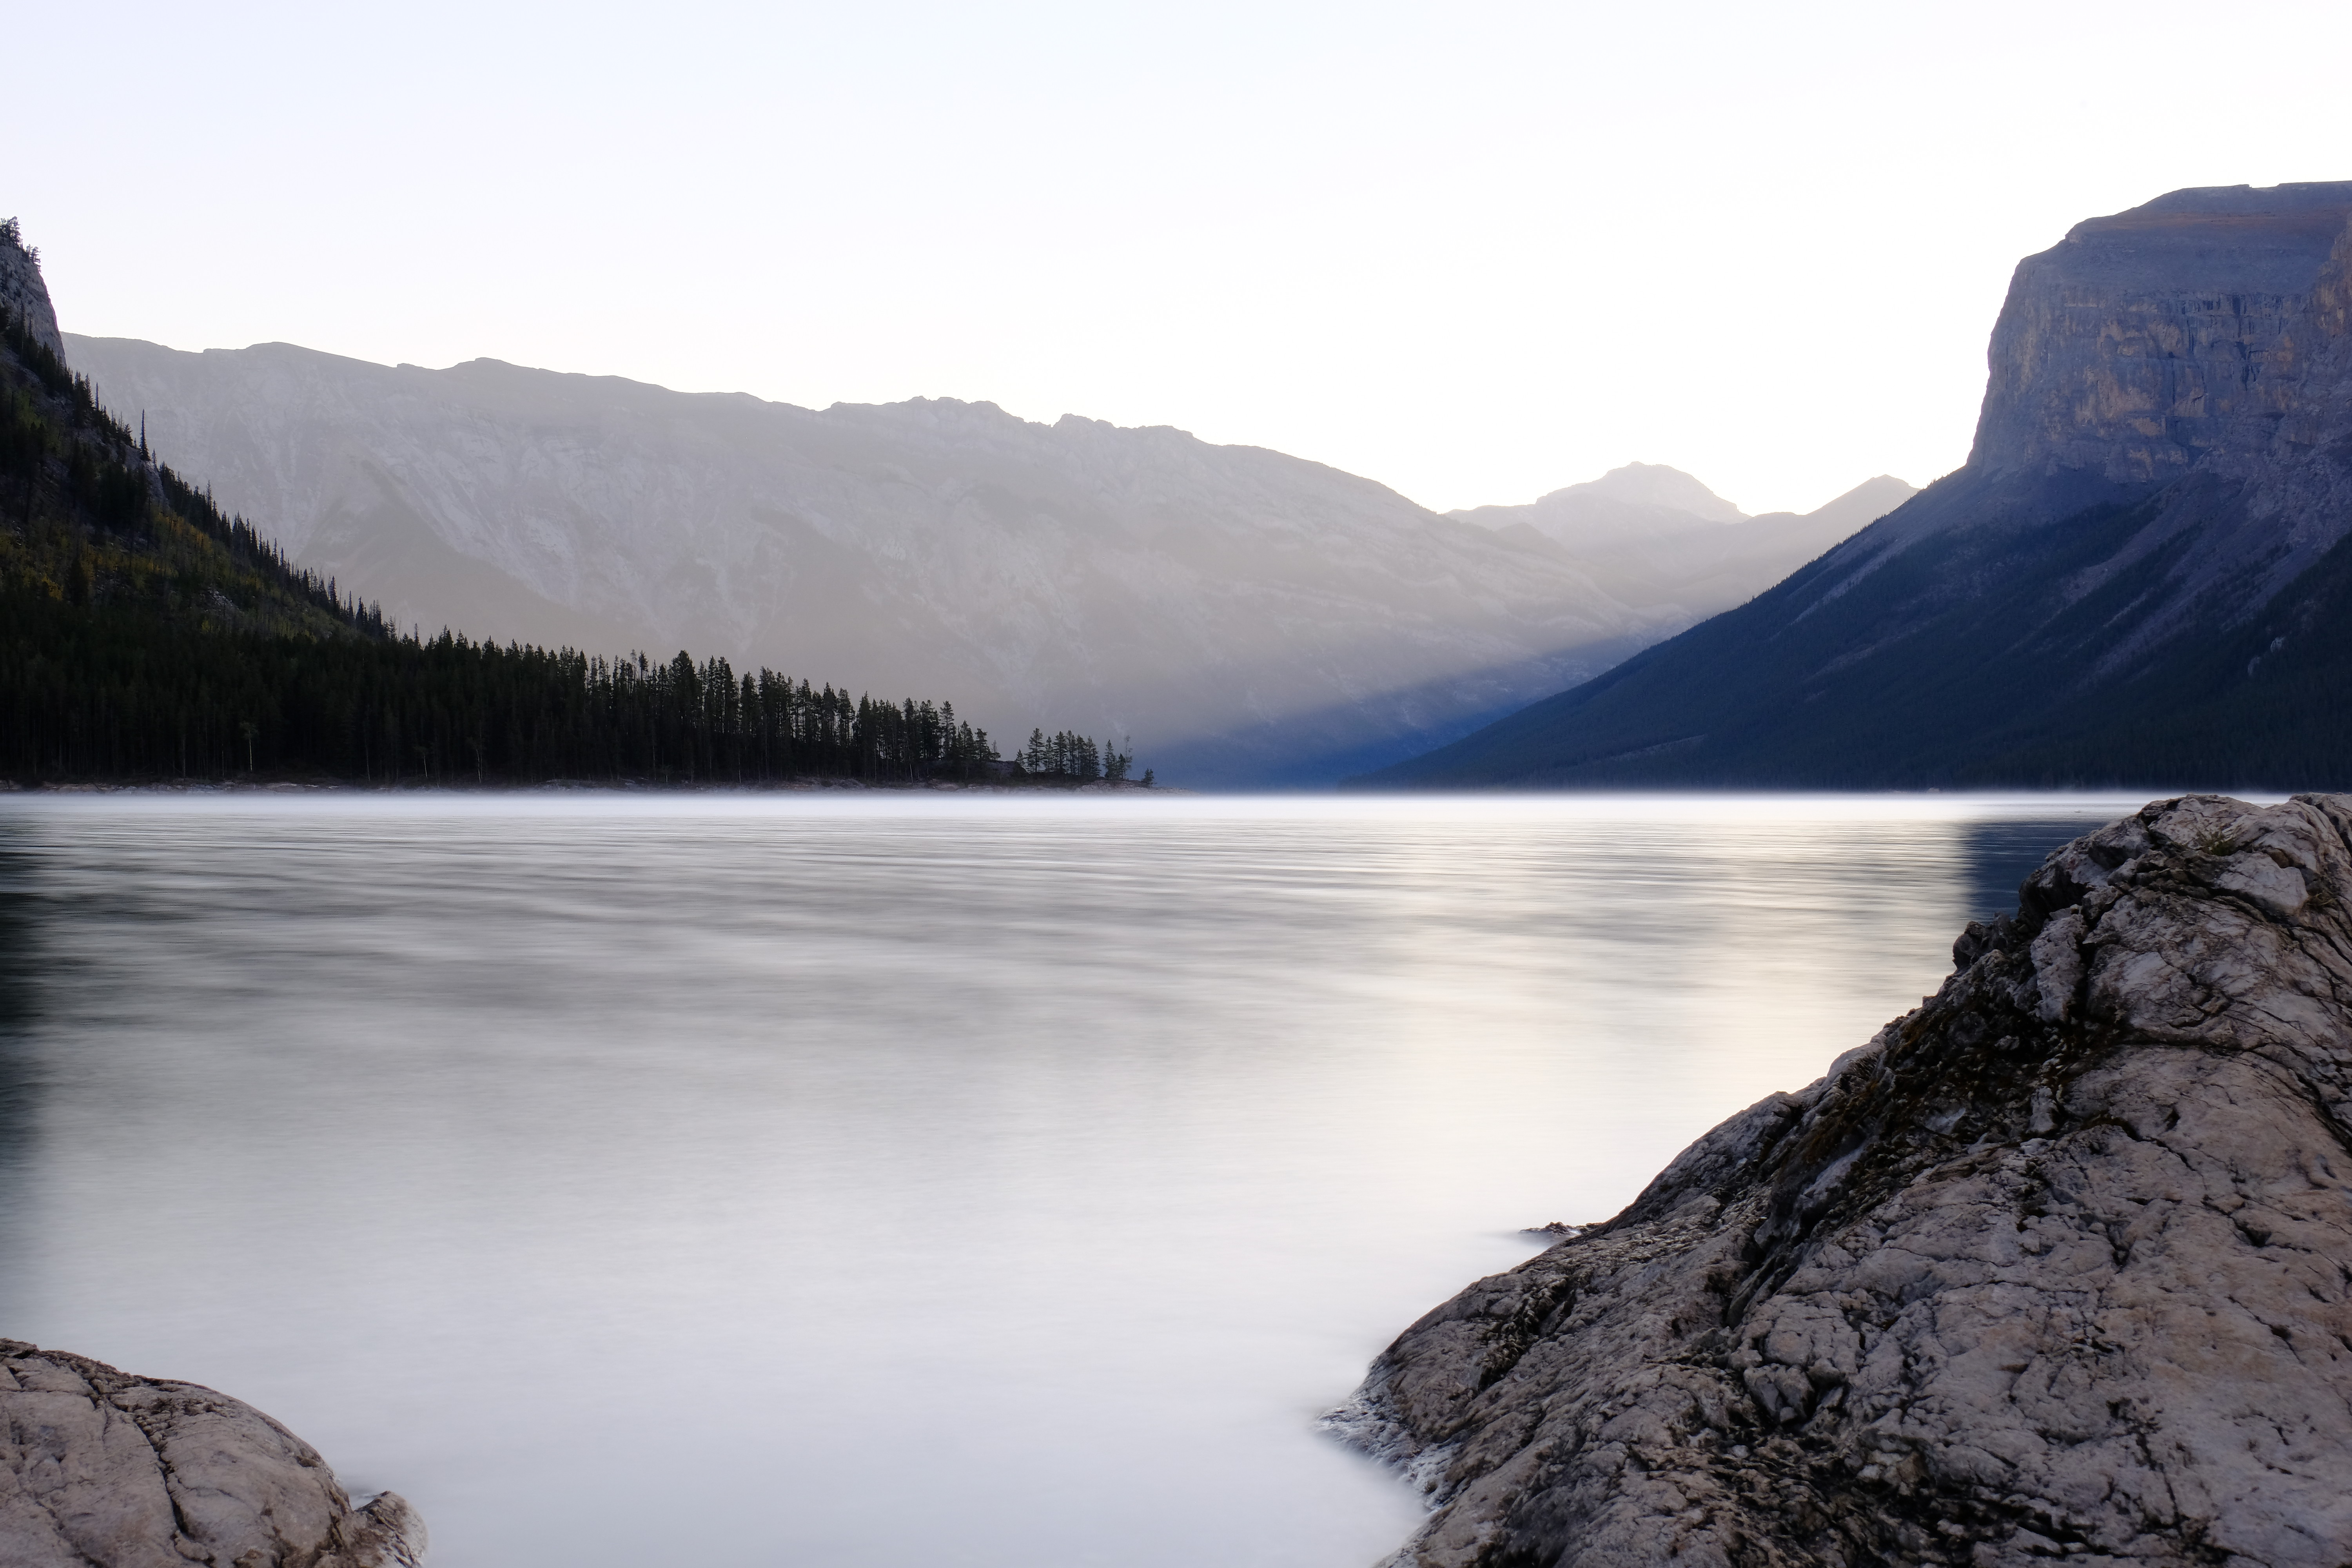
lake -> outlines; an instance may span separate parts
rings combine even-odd
[[[1520,1226],[1606,1217],[1698,1133],[1771,1090],[1799,1087],[1940,984],[1960,924],[2000,908],[2049,847],[2139,805],[2140,797],[1034,797],[835,793],[783,796],[0,796],[0,1333],[221,1388],[316,1443],[354,1490],[399,1489],[423,1510],[439,1568],[774,1564],[1362,1568],[1402,1542],[1421,1516],[1398,1479],[1315,1431],[1390,1338],[1462,1286],[1537,1250]]]

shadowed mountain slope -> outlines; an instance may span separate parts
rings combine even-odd
[[[2344,781],[2352,765],[2352,183],[2179,191],[2126,213],[2079,224],[2058,247],[2021,263],[1991,340],[1988,393],[1969,463],[1749,603],[1458,742],[1367,780],[1386,785],[1916,787],[1994,784],[2298,787]]]

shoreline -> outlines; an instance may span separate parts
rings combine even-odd
[[[782,795],[836,791],[889,793],[1061,794],[1191,795],[1199,792],[1163,784],[1146,785],[1135,780],[1007,784],[991,781],[871,781],[829,777],[805,777],[755,783],[668,783],[639,779],[605,782],[556,779],[539,784],[466,783],[406,783],[382,784],[348,781],[240,781],[181,780],[143,782],[81,781],[25,784],[0,778],[0,795],[251,795],[336,794],[397,795]]]

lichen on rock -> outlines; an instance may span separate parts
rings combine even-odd
[[[317,1451],[265,1414],[197,1384],[135,1376],[87,1358],[0,1339],[0,1563],[16,1568],[420,1568],[426,1546],[423,1522],[405,1500],[387,1491],[357,1509]]]
[[[2159,803],[2056,851],[2023,886],[2016,914],[1967,928],[1941,990],[1798,1094],[1773,1096],[1702,1137],[1619,1215],[1469,1289],[1412,1326],[1380,1358],[1351,1407],[1429,1489],[1433,1518],[1393,1563],[1421,1568],[2041,1563],[2336,1568],[2352,1559],[2352,796],[2303,796],[2270,808],[2195,795]]]

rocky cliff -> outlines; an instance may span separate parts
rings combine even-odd
[[[0,313],[20,319],[34,338],[62,358],[64,351],[50,298],[38,265],[38,251],[23,247],[16,219],[0,223]]]
[[[2352,735],[2339,693],[2352,669],[2352,561],[2340,547],[2352,531],[2352,183],[2186,190],[2074,227],[2060,244],[2019,264],[1990,345],[1987,392],[1969,463],[1756,599],[1607,674],[1385,776],[1409,784],[1720,784],[1859,786],[2053,784],[2304,787],[2352,776]]]
[[[404,1499],[387,1491],[357,1509],[318,1453],[265,1414],[197,1384],[131,1376],[94,1360],[0,1340],[0,1562],[16,1568],[419,1568],[426,1549],[423,1523]]]
[[[2024,884],[2015,916],[1968,928],[1942,989],[1801,1092],[1773,1096],[1695,1142],[1620,1215],[1459,1295],[1412,1327],[1381,1359],[1341,1425],[1413,1468],[1436,1511],[1397,1564],[1642,1568],[1668,1562],[1752,1565],[2113,1563],[2336,1568],[2352,1556],[2352,796],[2306,796],[2268,809],[2209,795],[2164,801],[2060,849]]]
[[[1990,379],[1969,467],[1983,472],[2087,470],[2116,484],[2158,483],[2181,476],[2207,454],[2231,447],[2263,449],[2278,422],[2304,401],[2305,384],[2341,322],[2314,315],[2314,300],[2338,268],[2348,202],[2343,183],[2178,191],[2133,210],[2078,224],[2055,247],[2021,261],[1989,347]]]

